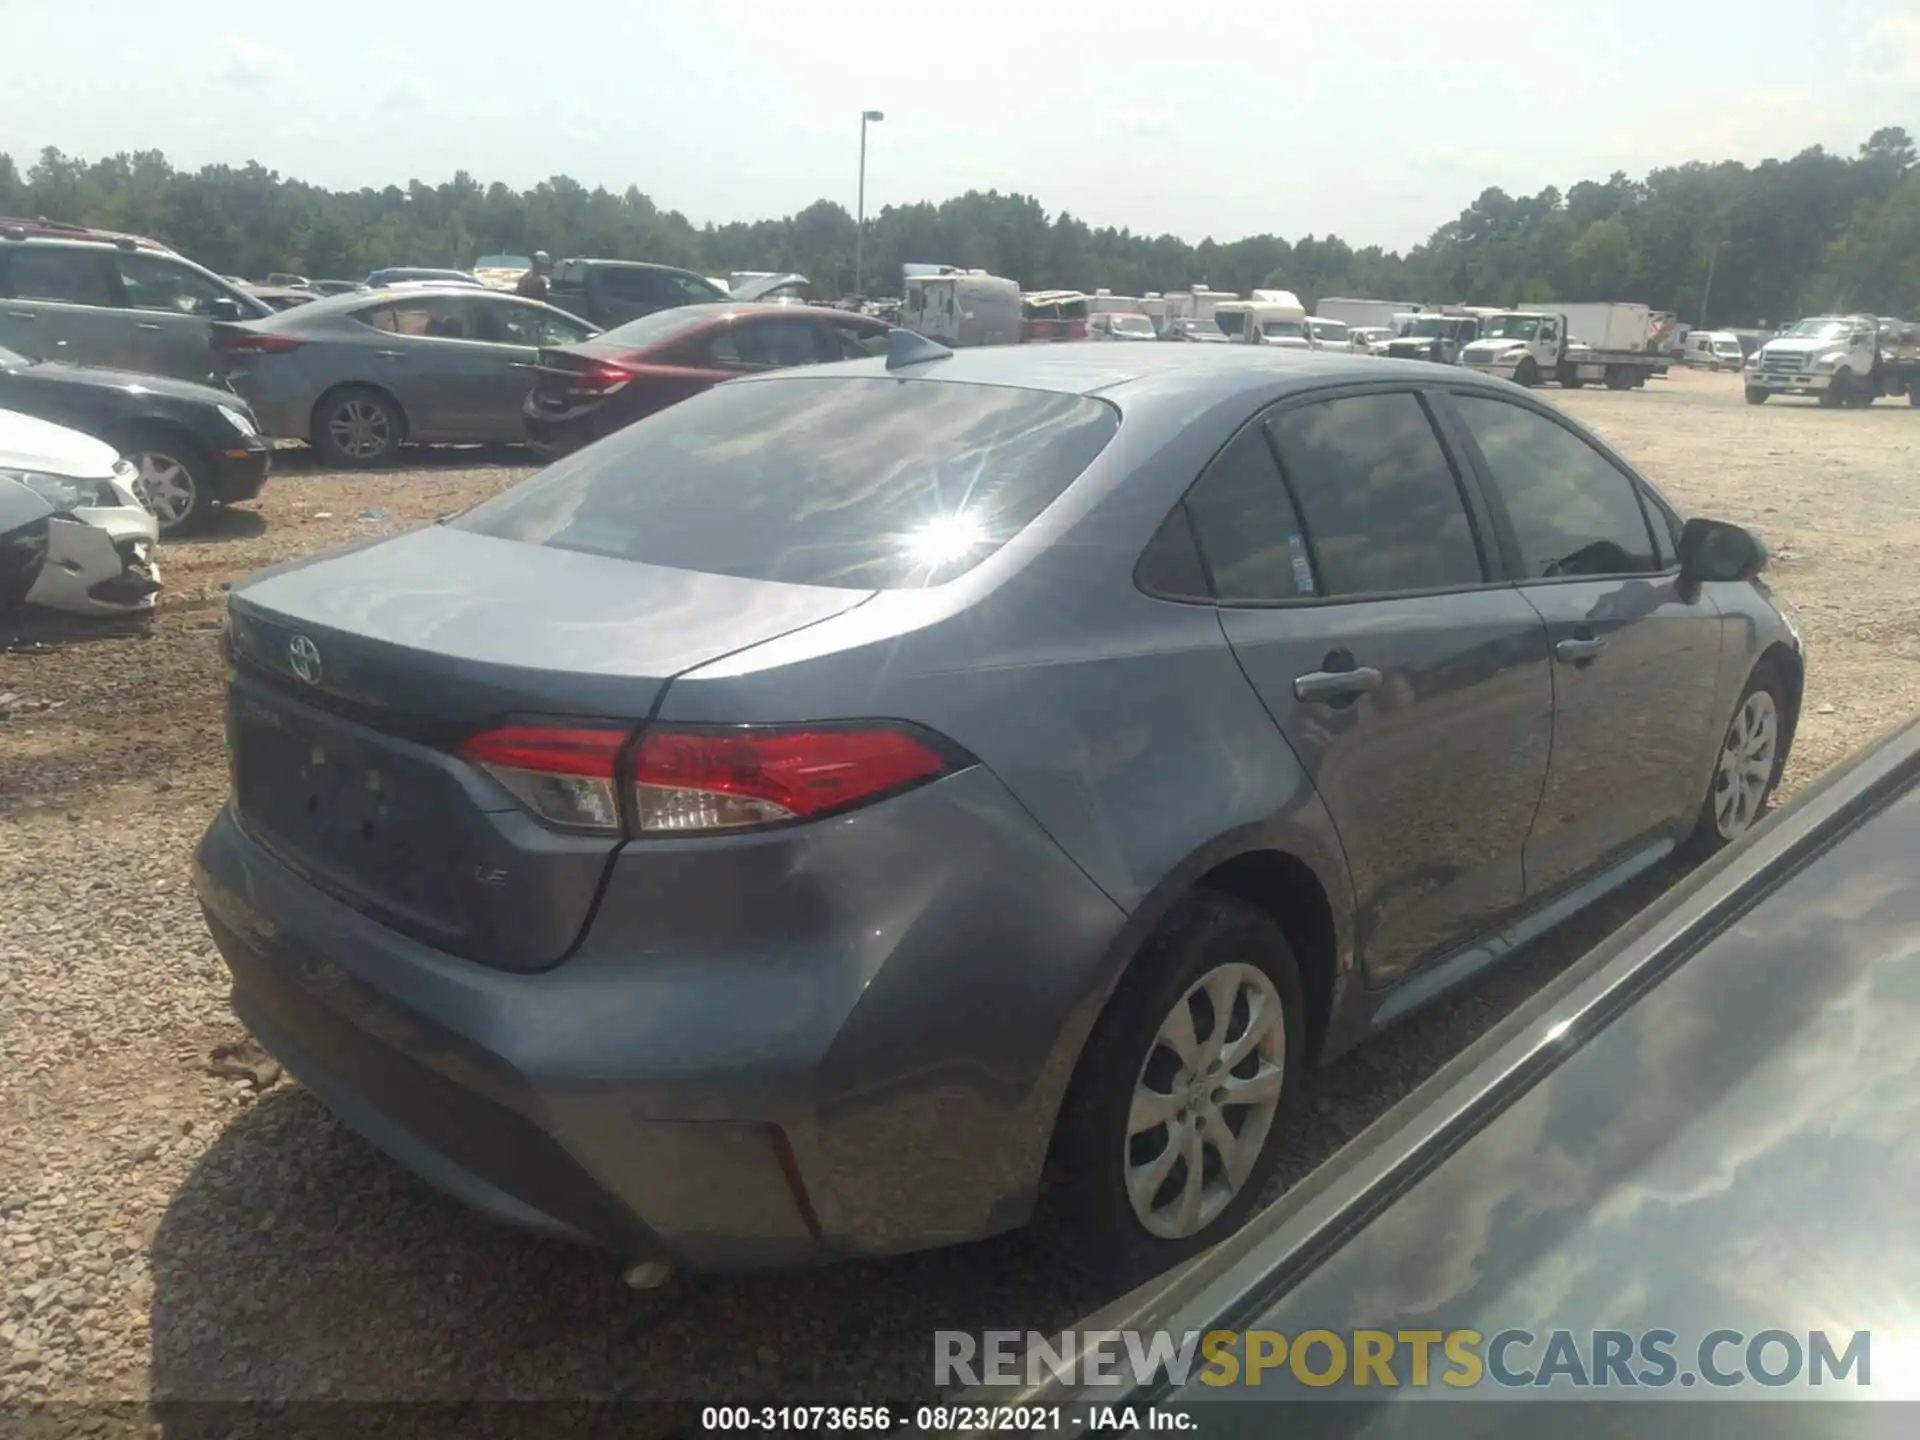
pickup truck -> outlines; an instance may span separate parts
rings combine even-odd
[[[1426,312],[1409,318],[1399,335],[1387,342],[1385,353],[1388,358],[1428,360],[1448,364],[1458,363],[1461,355],[1481,334],[1481,318],[1475,315]]]

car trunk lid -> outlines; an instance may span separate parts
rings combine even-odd
[[[674,675],[851,609],[872,593],[684,571],[433,527],[262,575],[237,587],[230,598],[228,735],[236,811],[247,831],[290,866],[347,904],[453,954],[509,969],[538,969],[564,958],[589,917],[617,837],[559,832],[537,821],[502,785],[456,752],[461,740],[512,717],[582,717],[638,727]]]

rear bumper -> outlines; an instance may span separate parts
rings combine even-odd
[[[664,1255],[697,1270],[787,1265],[969,1240],[1023,1223],[1031,1209],[1055,1111],[1106,980],[1107,954],[1124,918],[978,767],[851,817],[734,846],[704,887],[689,884],[689,842],[624,850],[584,942],[572,959],[544,973],[511,973],[452,958],[382,926],[287,871],[224,809],[200,843],[193,876],[213,936],[233,975],[233,1008],[258,1038],[344,1122],[441,1190],[509,1224],[642,1257]]]
[[[557,415],[529,406],[522,409],[523,428],[527,444],[538,454],[548,458],[556,458],[573,452],[602,437],[606,429],[599,417],[599,408]]]

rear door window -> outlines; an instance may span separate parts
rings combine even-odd
[[[888,332],[883,328],[867,328],[841,322],[828,321],[828,328],[838,348],[838,353],[831,358],[856,359],[884,356],[888,349]]]
[[[602,293],[621,302],[662,306],[674,306],[686,303],[688,297],[672,276],[652,270],[617,267],[607,267],[597,272],[598,285]]]
[[[6,293],[9,298],[104,307],[118,305],[108,256],[102,251],[81,247],[29,245],[10,248],[6,253]]]
[[[1213,462],[1186,499],[1194,533],[1212,575],[1214,595],[1224,604],[1296,599],[1316,595],[1316,585],[1303,530],[1262,427],[1256,424],[1241,432]]]
[[[721,386],[650,416],[551,466],[535,479],[467,513],[451,525],[496,537],[683,569],[802,584],[859,588],[918,588],[945,582],[973,568],[1025,528],[1085,470],[1118,430],[1118,413],[1099,399],[1025,389],[934,381],[797,376]]]
[[[1313,564],[1326,596],[1359,596],[1477,585],[1485,579],[1478,544],[1455,474],[1419,398],[1410,391],[1350,396],[1308,404],[1282,412],[1268,424],[1280,462],[1304,522]]]
[[[411,337],[452,339],[479,339],[486,321],[475,312],[480,308],[464,296],[438,295],[402,297],[355,313],[354,318],[380,331]]]
[[[116,253],[115,260],[128,307],[136,309],[197,316],[211,316],[214,301],[225,297],[226,292],[209,279],[170,259],[145,253]]]
[[[732,327],[735,345],[742,361],[750,366],[761,368],[786,368],[841,359],[837,343],[830,350],[824,330],[810,319],[783,319],[751,320]]]

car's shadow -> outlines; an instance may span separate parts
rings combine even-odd
[[[1068,1269],[1029,1233],[896,1260],[849,1262],[810,1271],[700,1278],[641,1294],[622,1285],[617,1258],[516,1234],[447,1201],[339,1125],[306,1092],[285,1081],[236,1113],[172,1197],[151,1249],[153,1388],[156,1400],[287,1400],[329,1395],[393,1401],[620,1398],[645,1402],[923,1400],[932,1397],[935,1330],[1057,1330],[1117,1296],[1117,1287]],[[1271,1196],[1277,1196],[1684,873],[1665,865],[1500,970],[1313,1076]]]
[[[150,634],[157,611],[153,610],[118,616],[82,616],[38,606],[27,606],[0,616],[0,652],[25,649],[60,649],[105,641],[117,641]],[[164,591],[160,603],[165,604]]]
[[[182,535],[163,539],[161,554],[164,567],[165,546],[171,543],[224,543],[258,538],[267,532],[268,519],[257,510],[222,505],[214,509],[193,529]]]
[[[330,463],[304,443],[280,445],[273,452],[273,474],[372,476],[399,470],[451,469],[528,468],[545,463],[527,447],[500,442],[471,445],[404,445],[389,462],[364,468],[343,468]]]

